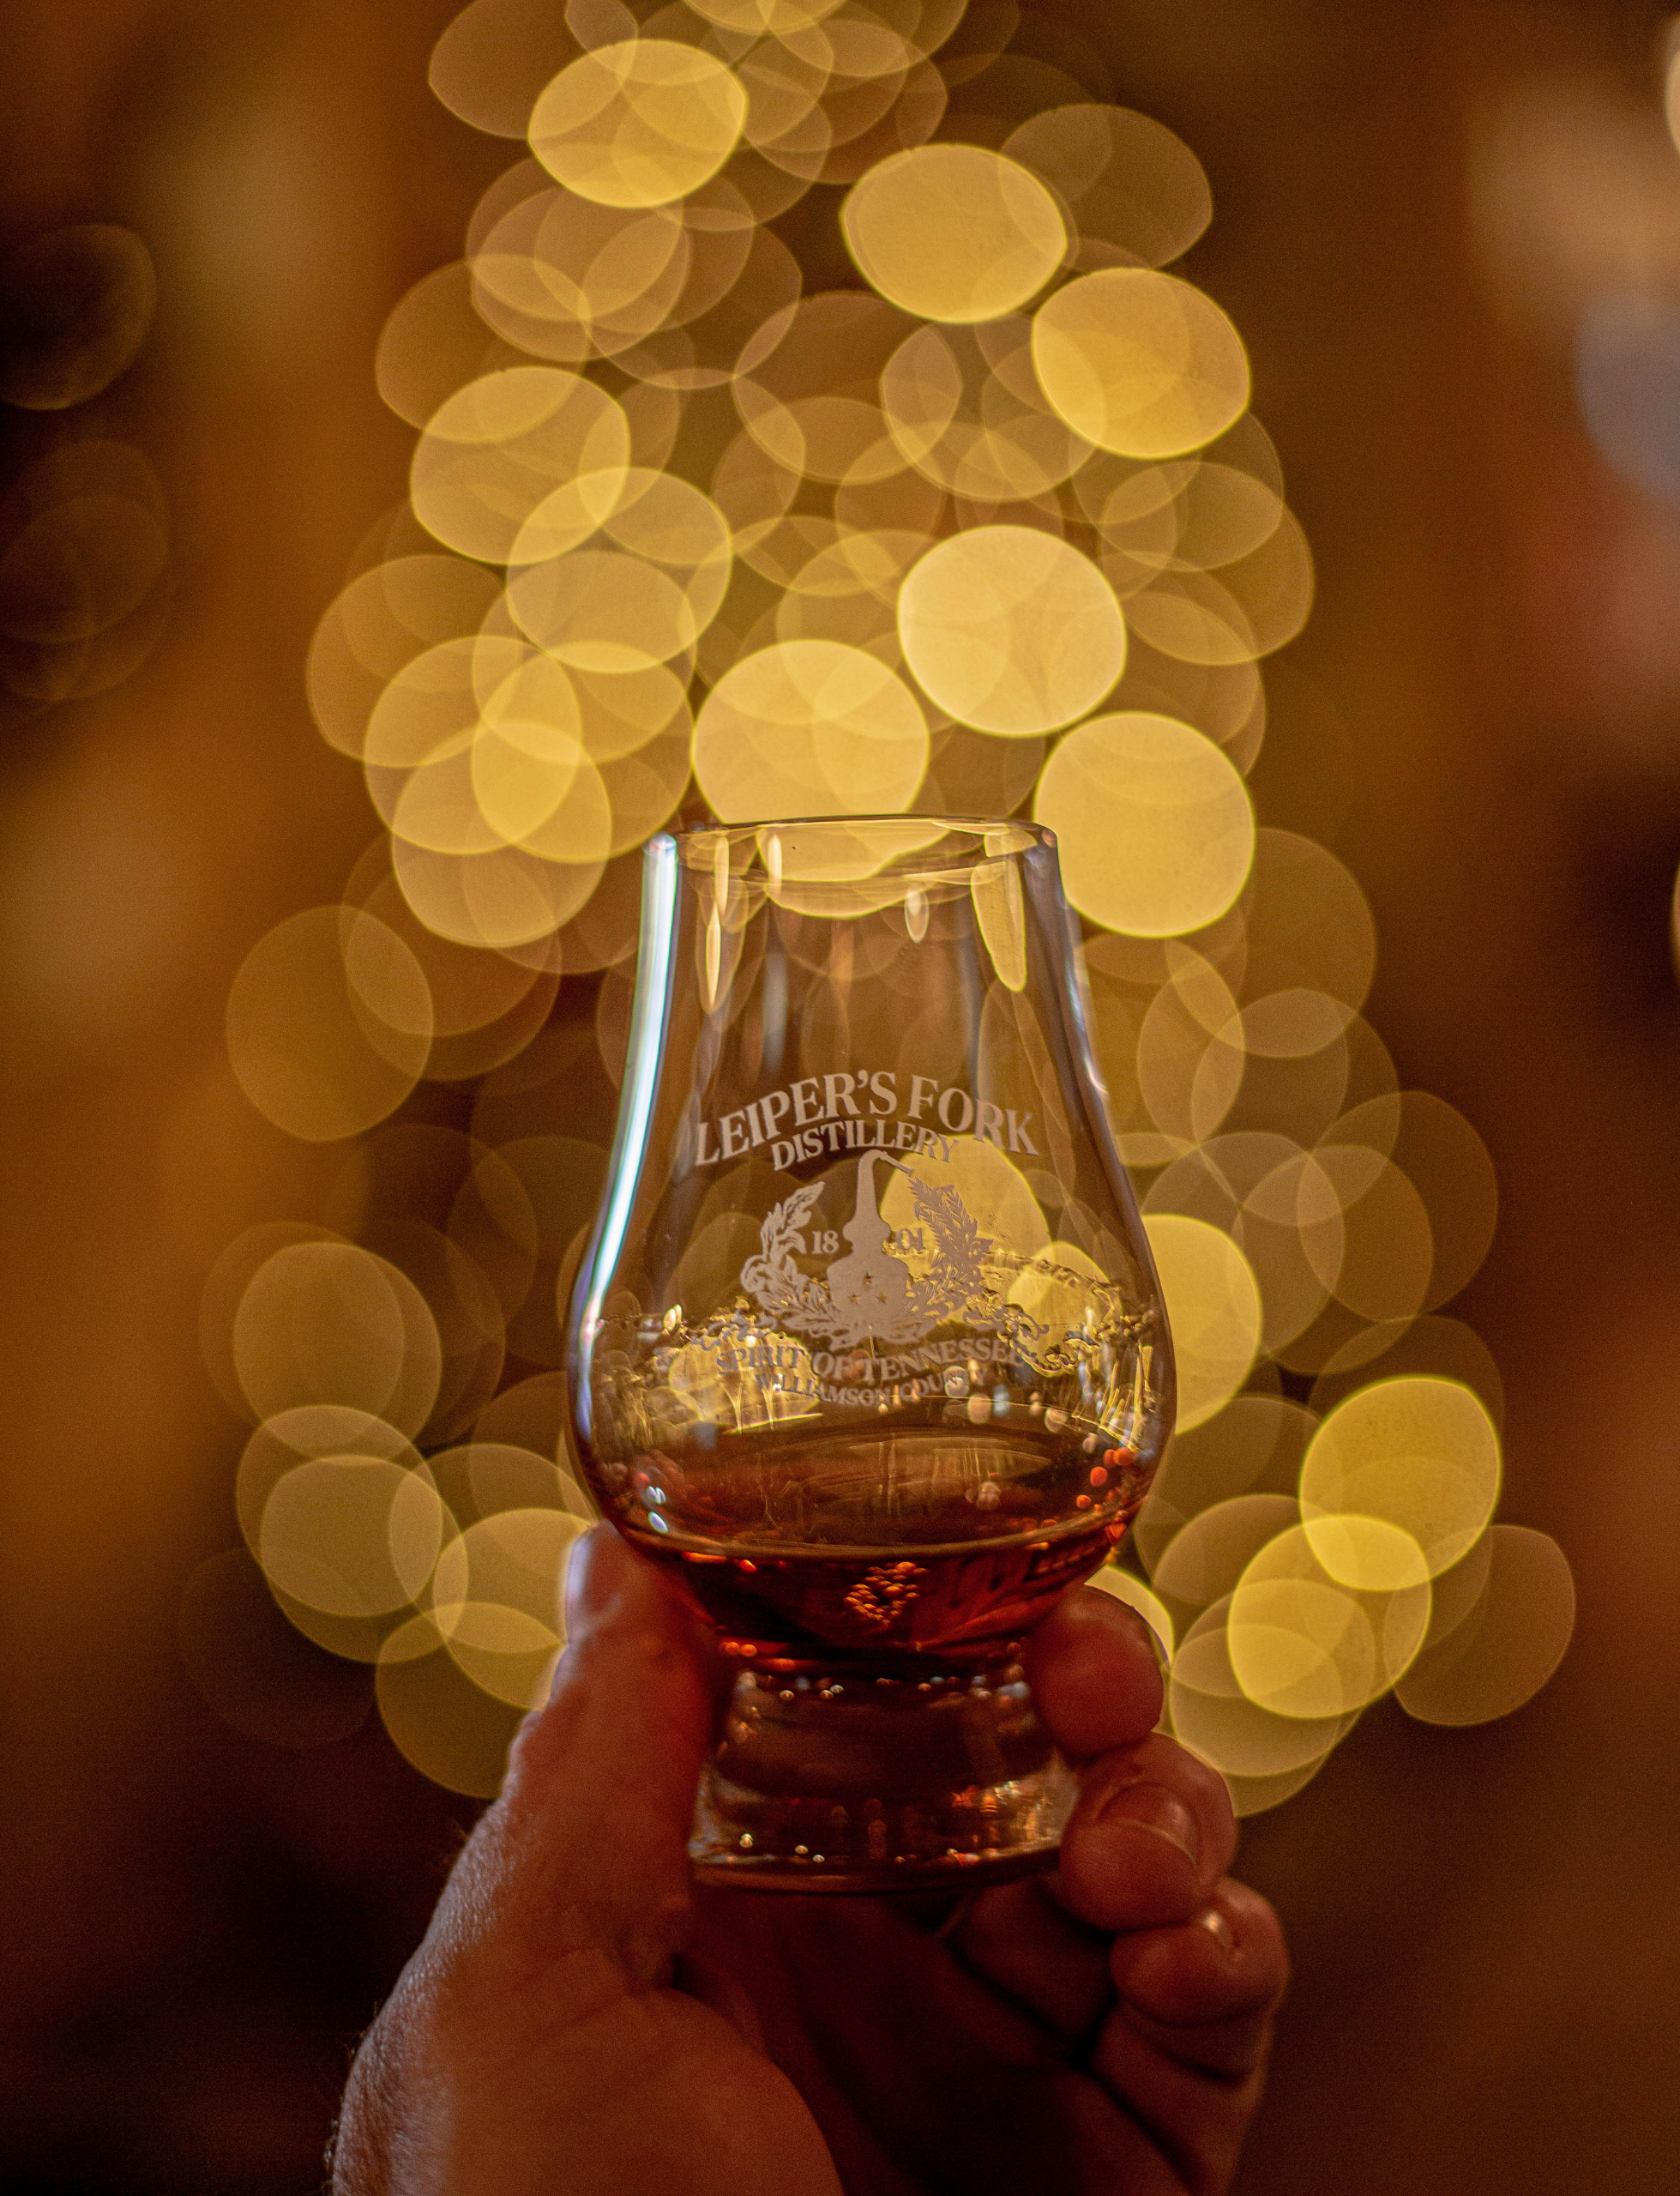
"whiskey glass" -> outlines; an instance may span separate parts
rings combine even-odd
[[[574,1294],[569,1334],[572,1416],[582,1463],[608,1519],[716,1629],[736,1673],[720,1740],[703,1776],[690,1854],[702,1878],[756,1888],[876,1892],[1019,1874],[1051,1863],[1077,1787],[1035,1713],[1018,1657],[1023,1635],[1107,1556],[1142,1503],[1171,1423],[1174,1376],[1162,1300],[1088,1044],[1076,931],[1061,890],[1053,835],[1026,822],[896,817],[768,823],[660,835],[647,848],[638,970],[617,1131],[600,1214]]]

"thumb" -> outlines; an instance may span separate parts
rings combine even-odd
[[[606,1957],[631,1990],[656,1982],[686,1934],[691,1885],[687,1851],[701,1769],[711,1743],[715,1712],[715,1656],[698,1625],[653,1570],[605,1524],[576,1544],[568,1578],[568,1639],[548,1704],[527,1720],[514,1746],[502,1795],[479,1826],[467,1855],[476,1886],[527,1956],[545,1964],[587,1949]]]

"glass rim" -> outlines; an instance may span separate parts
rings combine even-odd
[[[768,836],[798,834],[809,847],[813,839],[843,842],[852,833],[902,830],[906,842],[900,851],[882,849],[877,875],[904,861],[925,869],[957,868],[1041,851],[1055,853],[1057,836],[1050,828],[1024,817],[876,813],[776,818],[736,824],[714,822],[653,834],[645,844],[648,855],[667,847],[683,868],[712,869],[720,841],[731,848],[762,845]],[[960,836],[969,844],[942,851],[941,839]],[[991,842],[1007,833],[1012,842],[1000,845]]]

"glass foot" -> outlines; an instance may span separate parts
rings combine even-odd
[[[870,1893],[940,1888],[1016,1876],[1053,1866],[1063,1827],[1079,1793],[1075,1779],[1036,1716],[1020,1664],[1009,1661],[957,1672],[886,1674],[839,1667],[794,1674],[744,1669],[736,1680],[721,1741],[702,1779],[689,1853],[700,1879],[753,1889]]]

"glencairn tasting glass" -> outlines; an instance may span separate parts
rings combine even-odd
[[[1147,1244],[1107,1122],[1085,1026],[1075,944],[1051,833],[1032,824],[903,817],[778,823],[660,836],[647,848],[632,1030],[609,1185],[572,1306],[572,1399],[581,1459],[608,1518],[715,1626],[738,1674],[701,1795],[691,1852],[702,1877],[753,1887],[881,1891],[1019,1873],[1051,1861],[1076,1787],[1034,1712],[1016,1655],[1023,1635],[1106,1556],[1142,1503],[1171,1421],[1171,1342]]]

